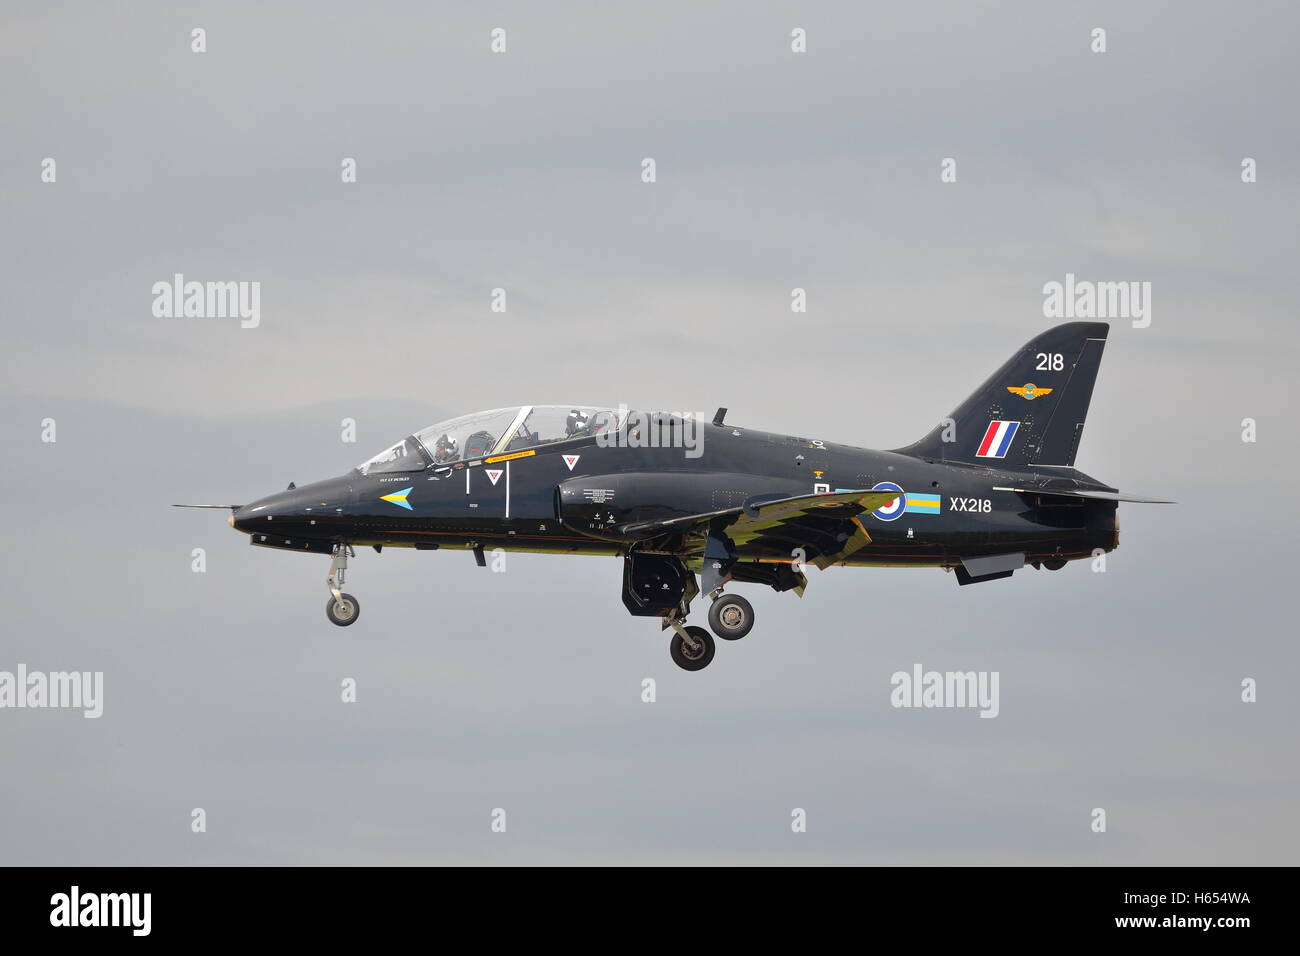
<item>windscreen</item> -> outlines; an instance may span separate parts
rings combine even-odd
[[[428,460],[413,435],[386,449],[357,467],[363,475],[404,472],[421,470],[427,466]]]

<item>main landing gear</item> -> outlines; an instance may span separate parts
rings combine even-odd
[[[327,582],[331,595],[326,607],[327,618],[337,626],[349,626],[358,619],[360,610],[359,603],[355,597],[341,590],[345,580],[348,558],[355,555],[350,546],[345,544],[336,544],[333,550],[333,558]]]
[[[670,654],[675,664],[689,671],[701,670],[712,661],[716,650],[713,634],[722,640],[732,641],[741,639],[752,629],[755,617],[752,605],[740,595],[723,595],[720,590],[712,593],[708,619],[713,635],[702,627],[685,625],[686,616],[689,612],[689,602],[684,602],[665,616],[665,626],[670,627],[676,632],[670,644]]]
[[[724,595],[719,592],[714,596],[708,612],[709,625],[715,635],[725,640],[739,640],[748,634],[754,623],[754,611],[749,601],[738,595]]]
[[[700,671],[711,662],[715,654],[716,646],[712,636],[703,628],[696,626],[685,627],[675,621],[672,625],[677,632],[670,642],[670,654],[675,664],[688,671]]]
[[[715,635],[721,640],[733,641],[744,637],[753,627],[755,615],[752,605],[743,597],[723,593],[723,586],[730,578],[730,571],[735,562],[729,542],[717,542],[729,552],[705,557],[703,575],[711,601],[708,619],[712,634],[703,627],[685,625],[691,602],[700,592],[694,574],[687,569],[679,557],[670,554],[635,552],[625,558],[623,601],[632,615],[660,617],[663,628],[675,631],[670,643],[670,655],[675,664],[689,671],[698,671],[709,665],[716,652]]]

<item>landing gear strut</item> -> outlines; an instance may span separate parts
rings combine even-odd
[[[708,614],[709,625],[715,635],[725,640],[738,640],[748,634],[754,623],[754,612],[752,606],[745,598],[735,595],[723,595],[723,588],[732,578],[732,572],[738,557],[735,546],[721,525],[711,527],[706,542],[702,567],[703,590],[709,594],[712,602]]]
[[[345,580],[348,558],[355,555],[352,549],[348,544],[336,544],[333,550],[333,559],[327,579],[327,586],[331,593],[326,609],[327,618],[337,626],[347,626],[353,624],[359,616],[359,603],[355,597],[341,590]]]

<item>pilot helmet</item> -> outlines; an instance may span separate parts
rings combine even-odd
[[[578,434],[587,430],[589,426],[589,417],[587,413],[579,409],[573,409],[568,413],[566,424],[566,436],[572,436]]]
[[[437,439],[435,447],[435,454],[440,461],[444,461],[456,457],[458,449],[458,445],[456,440],[448,434],[443,434]]]

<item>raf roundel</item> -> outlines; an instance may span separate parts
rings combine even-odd
[[[896,519],[904,513],[906,508],[906,496],[902,488],[896,484],[888,481],[876,483],[871,490],[876,491],[883,490],[899,492],[899,496],[891,502],[872,512],[873,516],[882,521],[891,521]]]

